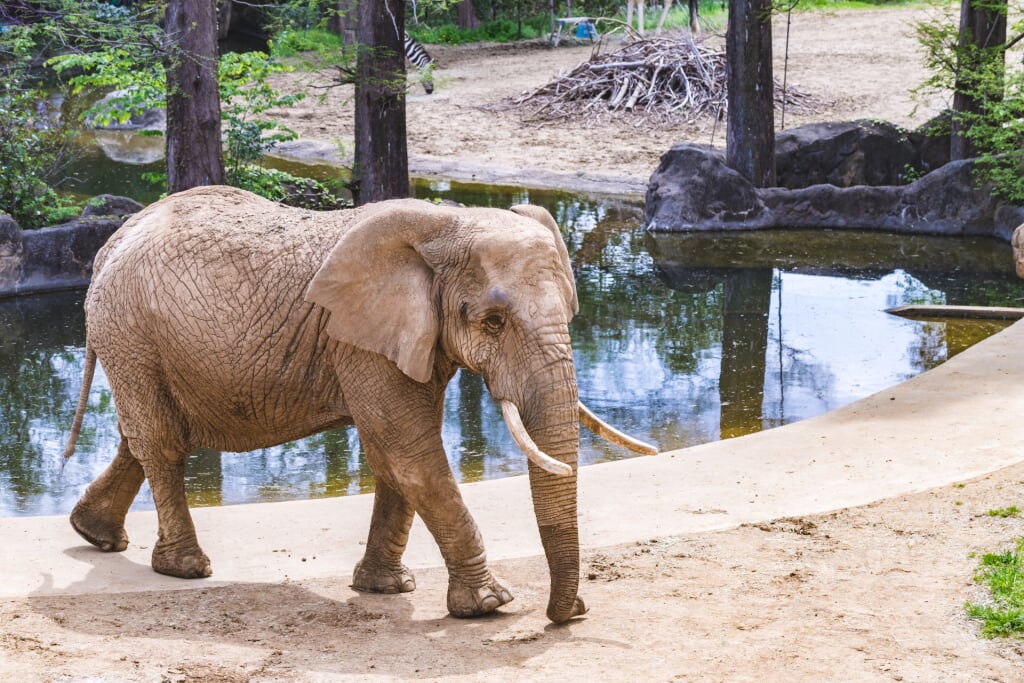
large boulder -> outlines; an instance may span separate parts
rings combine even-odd
[[[830,184],[840,187],[902,185],[935,169],[949,161],[948,138],[937,137],[929,132],[935,125],[927,124],[916,132],[883,121],[859,120],[850,122],[827,122],[811,124],[778,133],[775,141],[777,186],[793,189],[820,184]]]
[[[757,227],[766,209],[753,186],[737,172],[727,166],[721,154],[707,146],[685,143],[674,146],[662,156],[658,168],[651,177],[648,187],[646,203],[646,221],[650,230],[672,230],[678,226],[685,226],[689,229],[717,229]]]

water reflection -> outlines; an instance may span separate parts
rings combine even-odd
[[[576,272],[581,310],[572,327],[581,398],[604,418],[640,438],[667,448],[688,446],[796,421],[840,406],[928,369],[999,328],[1002,324],[965,321],[917,322],[884,314],[886,308],[907,303],[1020,305],[1024,290],[1013,274],[1009,246],[994,240],[891,237],[861,233],[793,233],[726,235],[651,236],[640,230],[641,208],[629,202],[556,193],[435,183],[418,185],[417,194],[504,207],[527,201],[546,205],[562,225]],[[102,373],[98,373],[77,454],[60,477],[59,460],[80,387],[84,337],[81,292],[0,301],[0,515],[64,514],[114,454],[118,438],[110,392]],[[187,487],[192,505],[216,505],[369,492],[374,487],[353,428],[247,454],[201,450],[190,458]],[[443,438],[456,476],[465,482],[522,473],[527,465],[507,434],[499,410],[475,375],[459,373],[448,388]],[[587,464],[629,455],[598,441],[584,430],[581,434],[581,461]],[[147,489],[136,500],[136,510],[153,507]]]

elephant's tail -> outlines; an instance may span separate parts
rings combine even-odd
[[[95,351],[87,343],[86,350],[85,363],[83,374],[82,386],[69,438],[63,456],[62,467],[73,454],[81,429],[95,370],[97,358]]]

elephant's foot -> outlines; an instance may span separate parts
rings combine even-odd
[[[356,563],[353,575],[352,588],[358,591],[376,593],[392,594],[410,592],[416,588],[415,580],[409,569],[400,563],[390,566],[383,566],[367,563],[365,558]]]
[[[468,618],[482,615],[492,612],[502,605],[509,603],[514,599],[511,593],[491,577],[483,586],[472,586],[460,583],[450,579],[447,600],[447,607],[452,616],[460,618]]]
[[[212,575],[212,567],[209,559],[197,544],[173,544],[158,542],[154,548],[151,561],[152,569],[158,573],[181,578],[204,578]]]
[[[70,522],[74,530],[84,539],[99,549],[105,552],[122,552],[128,547],[129,540],[123,525],[124,518],[115,519],[109,514],[105,515],[98,513],[79,502],[72,511],[70,518]]]

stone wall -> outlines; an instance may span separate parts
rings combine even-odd
[[[681,143],[665,153],[649,182],[645,211],[648,230],[668,232],[704,230],[787,228],[843,228],[944,235],[990,235],[1009,241],[1014,230],[1024,222],[1024,208],[1004,204],[994,199],[987,187],[979,187],[972,175],[972,161],[951,162],[909,184],[873,186],[867,185],[841,186],[825,183],[790,189],[780,187],[759,189],[726,165],[722,153],[706,146]]]
[[[98,250],[129,215],[143,208],[141,204],[127,198],[102,195],[92,201],[79,218],[61,225],[22,232],[11,217],[0,213],[0,297],[87,287],[90,281],[94,256]]]

